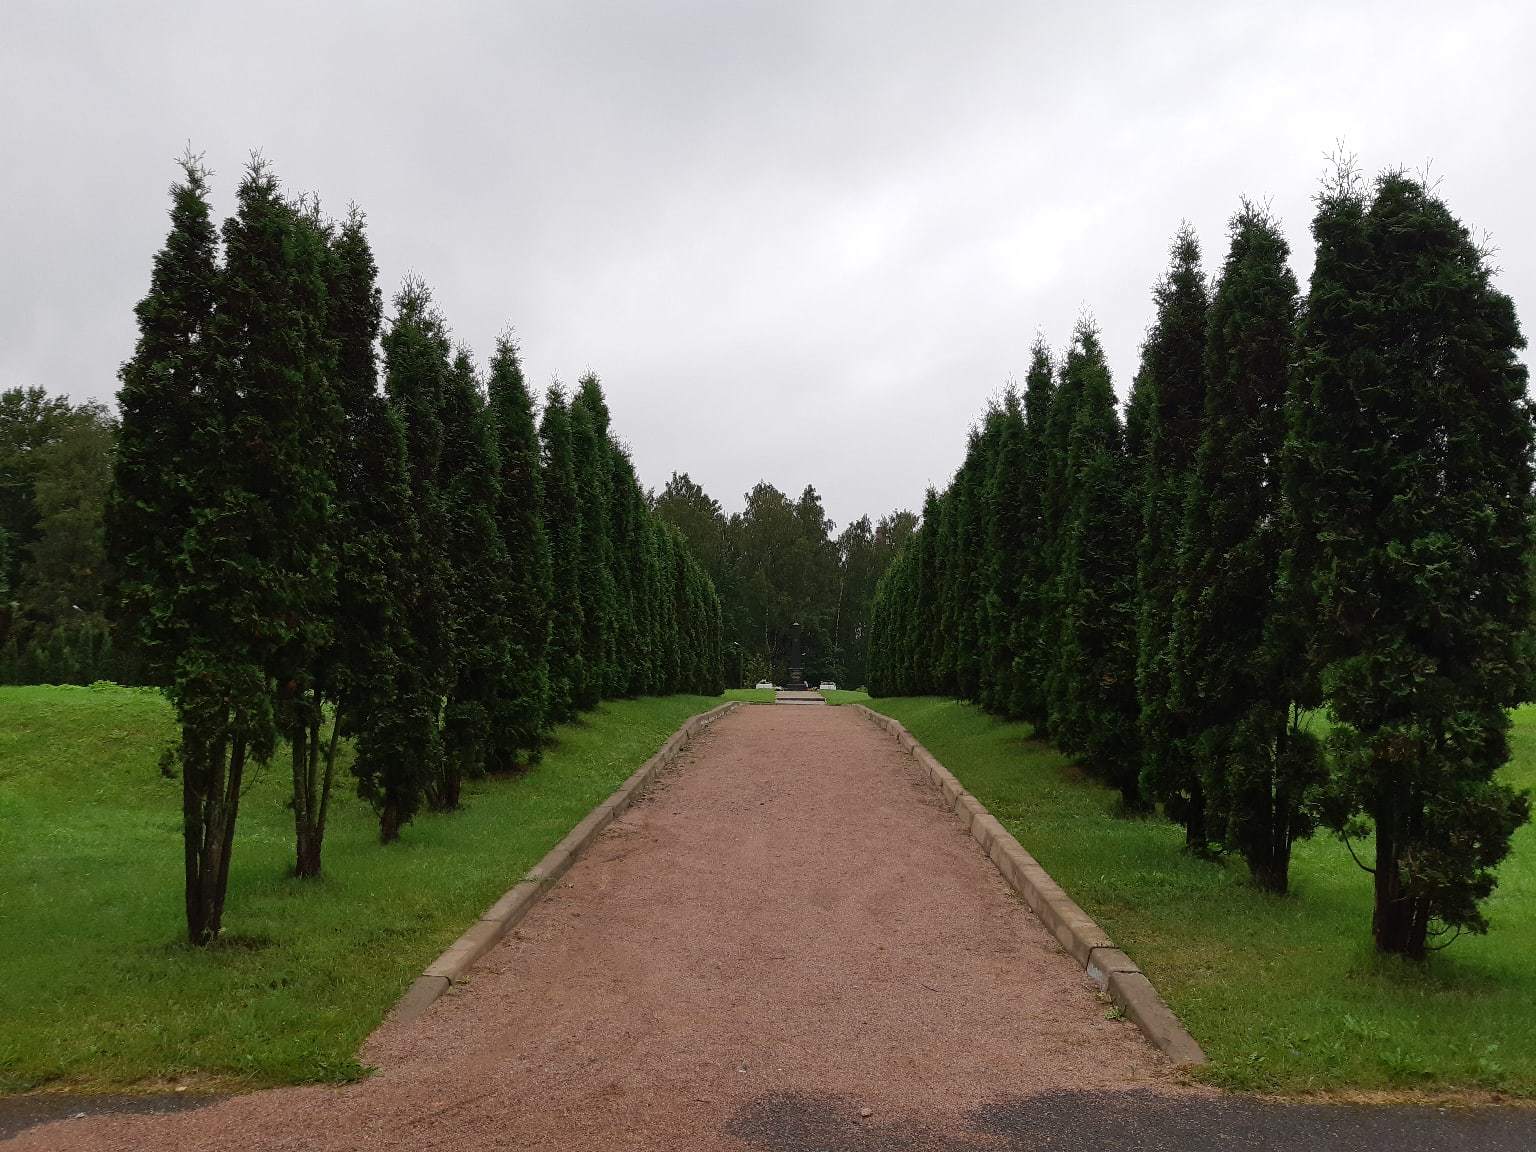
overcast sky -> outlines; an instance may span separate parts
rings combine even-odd
[[[1008,378],[1022,378],[1037,329],[1058,349],[1085,308],[1099,319],[1121,396],[1127,391],[1171,233],[1188,218],[1216,268],[1240,194],[1269,199],[1286,224],[1303,284],[1311,266],[1311,195],[1339,138],[1367,171],[1431,161],[1454,212],[1499,247],[1500,283],[1536,327],[1536,65],[1536,5],[1525,3],[968,3],[364,3],[85,4],[0,0],[0,387],[34,383],[78,398],[110,399],[134,338],[132,311],[164,233],[173,159],[190,142],[215,172],[216,210],[225,215],[248,151],[260,147],[291,190],[315,191],[336,215],[353,199],[366,209],[387,296],[408,270],[426,277],[456,335],[483,359],[503,326],[515,327],[534,384],[598,372],[645,485],[686,470],[731,510],[759,477],[793,493],[814,482],[836,522],[920,504],[927,483],[944,484],[963,454],[965,429]]]

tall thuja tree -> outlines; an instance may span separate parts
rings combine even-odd
[[[641,551],[638,518],[644,504],[638,499],[639,484],[627,452],[617,440],[611,440],[609,453],[610,471],[608,510],[611,571],[615,589],[614,675],[610,691],[615,696],[633,696],[642,694],[646,659],[641,639],[643,611],[639,601],[640,591],[635,581],[642,575],[634,562]]]
[[[954,557],[951,641],[953,646],[951,660],[956,694],[965,700],[978,699],[983,650],[982,616],[985,606],[986,547],[988,543],[986,482],[991,470],[997,423],[992,409],[972,435],[969,450],[951,488],[954,505],[953,553]]]
[[[1018,619],[1023,571],[1033,544],[1028,532],[1029,517],[1028,504],[1033,495],[1028,489],[1027,462],[1028,457],[1023,410],[1016,390],[1010,387],[990,419],[995,423],[993,456],[983,488],[986,505],[985,594],[982,622],[984,663],[980,680],[980,703],[990,711],[1011,716],[1015,694],[1016,642],[1022,633]]]
[[[1069,438],[1066,485],[1068,500],[1060,574],[1062,713],[1052,732],[1062,747],[1085,760],[1090,769],[1119,791],[1127,810],[1143,808],[1137,734],[1134,543],[1136,535],[1135,491],[1128,483],[1129,466],[1108,367],[1094,326],[1082,320],[1066,358],[1062,392],[1076,397],[1077,411]]]
[[[488,383],[490,411],[496,433],[499,476],[496,518],[506,556],[506,655],[497,689],[489,759],[492,769],[508,770],[520,762],[535,762],[541,752],[549,711],[548,647],[550,631],[549,607],[553,594],[550,551],[544,523],[540,446],[531,396],[524,380],[517,347],[509,335],[499,339],[491,363]]]
[[[1259,887],[1285,892],[1292,844],[1315,827],[1311,799],[1323,773],[1317,739],[1301,728],[1297,655],[1277,604],[1281,558],[1288,538],[1286,509],[1282,505],[1280,464],[1285,432],[1285,407],[1297,312],[1297,284],[1287,264],[1289,250],[1276,221],[1263,209],[1246,203],[1231,224],[1231,243],[1210,310],[1201,442],[1185,515],[1174,616],[1171,708],[1191,721],[1185,751],[1205,802],[1205,836],[1241,853]]]
[[[394,694],[400,720],[393,741],[399,763],[387,781],[380,779],[374,802],[380,806],[381,836],[386,842],[395,838],[401,825],[420,807],[428,783],[439,778],[443,751],[441,735],[442,705],[452,683],[454,660],[450,622],[447,517],[441,482],[443,443],[442,409],[451,367],[451,345],[446,327],[423,281],[409,277],[394,300],[395,315],[383,339],[386,392],[404,431],[412,519],[415,523],[414,550],[400,573],[406,599],[404,615],[407,640],[401,651]]]
[[[1185,829],[1188,848],[1204,853],[1208,842],[1201,785],[1185,743],[1190,719],[1170,698],[1174,660],[1171,644],[1174,596],[1179,584],[1178,557],[1179,535],[1200,441],[1209,296],[1201,268],[1199,245],[1190,226],[1184,225],[1174,237],[1169,270],[1153,291],[1157,317],[1146,339],[1130,405],[1131,437],[1139,468],[1141,527],[1137,551],[1137,681],[1144,780],[1148,790]]]
[[[229,397],[232,416],[225,435],[227,515],[219,545],[241,558],[245,585],[231,615],[250,629],[247,650],[253,666],[259,663],[275,696],[275,721],[290,743],[298,874],[309,875],[319,871],[318,756],[310,754],[322,727],[322,658],[331,643],[336,591],[336,459],[344,421],[333,384],[335,353],[326,317],[327,230],[311,206],[286,202],[274,175],[259,158],[251,163],[239,190],[237,213],[224,225],[225,268],[214,321],[222,384]],[[253,734],[252,748],[264,752],[269,738],[264,730]]]
[[[944,497],[930,486],[926,491],[916,565],[916,600],[909,624],[907,639],[909,690],[912,694],[933,694],[947,690],[940,678],[943,641],[943,592],[946,569],[944,550]]]
[[[258,447],[254,455],[240,459],[249,466],[243,486],[251,495],[255,551],[262,555],[272,649],[268,669],[275,691],[278,723],[289,744],[296,876],[319,875],[337,735],[333,711],[330,738],[325,740],[326,704],[330,698],[337,609],[337,566],[343,528],[338,505],[338,483],[346,429],[337,378],[337,349],[328,314],[332,230],[313,203],[286,203],[273,176],[257,162],[243,184],[239,213],[225,225],[226,273],[217,314],[218,338],[232,386],[241,397],[236,433]]]
[[[551,601],[548,658],[551,721],[557,723],[570,719],[578,709],[578,694],[586,678],[584,670],[582,582],[585,577],[581,561],[582,537],[582,502],[576,470],[570,409],[563,389],[556,382],[548,390],[540,425],[545,524],[550,547],[553,595]]]
[[[1421,958],[1433,936],[1488,927],[1478,903],[1491,892],[1514,830],[1529,817],[1529,799],[1494,779],[1509,754],[1507,708],[1530,698],[1532,667],[1530,636],[1531,589],[1524,563],[1531,544],[1533,419],[1518,351],[1524,344],[1511,300],[1493,287],[1485,253],[1425,183],[1393,171],[1380,178],[1370,203],[1347,168],[1323,191],[1314,225],[1318,259],[1305,309],[1289,450],[1291,494],[1300,532],[1316,559],[1309,569],[1324,686],[1336,725],[1330,735],[1339,800],[1335,817],[1357,810],[1369,820],[1375,839],[1373,935],[1381,951]]]
[[[1039,646],[1046,660],[1041,670],[1043,693],[1040,723],[1036,725],[1037,734],[1057,739],[1067,708],[1068,673],[1063,663],[1063,627],[1066,616],[1063,572],[1072,498],[1071,474],[1069,466],[1070,443],[1083,389],[1082,352],[1076,335],[1092,328],[1087,321],[1080,321],[1072,345],[1079,355],[1076,361],[1063,360],[1058,368],[1057,381],[1043,431],[1043,482],[1041,488],[1041,551],[1044,576],[1038,592]]]
[[[573,689],[578,710],[589,709],[608,694],[615,679],[613,645],[616,608],[616,587],[611,566],[609,532],[608,497],[611,475],[609,459],[608,412],[597,378],[590,373],[583,376],[569,406],[575,478],[580,505],[579,561],[583,575],[581,586],[583,675]]]
[[[352,767],[359,793],[378,812],[381,840],[391,842],[416,812],[428,780],[420,751],[422,734],[435,714],[412,688],[410,613],[415,603],[415,573],[420,554],[407,459],[405,428],[398,412],[378,390],[378,347],[382,310],[375,265],[361,213],[354,211],[333,242],[327,311],[337,352],[336,384],[346,419],[338,472],[339,558],[336,623],[328,678],[338,729],[354,735],[355,752]],[[332,740],[327,761],[336,751]]]
[[[1017,605],[1013,619],[1011,642],[1014,664],[1007,712],[1043,731],[1047,723],[1045,682],[1053,651],[1047,646],[1047,613],[1053,572],[1050,563],[1051,528],[1045,514],[1046,479],[1049,468],[1047,434],[1056,382],[1049,349],[1042,338],[1035,339],[1025,383],[1022,426],[1018,433],[1021,475],[1016,491],[1020,506],[1018,529],[1019,548]]]
[[[453,638],[454,663],[443,715],[443,758],[440,772],[427,793],[432,807],[447,811],[459,807],[463,780],[484,774],[488,763],[498,696],[508,663],[507,624],[510,614],[510,579],[506,552],[496,515],[499,493],[495,432],[487,410],[476,368],[468,351],[458,350],[444,390],[442,413],[443,445],[439,476],[445,504],[449,591],[447,599]]]
[[[626,559],[634,614],[633,627],[634,647],[628,666],[630,695],[652,694],[655,689],[655,615],[657,611],[654,591],[657,581],[654,552],[649,527],[651,516],[646,494],[634,476],[631,465],[626,497],[629,507],[626,517]]]
[[[662,695],[679,692],[682,678],[680,628],[683,622],[679,618],[677,608],[676,578],[681,540],[677,530],[670,524],[654,519],[652,525],[655,542],[658,572],[657,599],[657,648],[659,661],[658,690]]]
[[[213,314],[219,291],[218,240],[209,205],[206,173],[199,158],[182,159],[182,179],[172,188],[171,229],[154,261],[149,291],[136,307],[138,338],[133,356],[120,369],[121,426],[106,520],[108,551],[118,575],[119,623],[131,629],[143,655],[145,675],[163,690],[175,708],[179,724],[187,932],[193,944],[205,944],[219,934],[249,729],[231,711],[265,695],[260,672],[248,677],[222,660],[219,648],[225,630],[226,572],[213,563],[204,539],[208,520],[221,499],[225,394],[214,385]]]

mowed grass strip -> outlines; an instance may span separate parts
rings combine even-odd
[[[282,759],[257,771],[242,801],[222,941],[205,951],[184,944],[179,781],[162,777],[157,760],[175,733],[170,708],[154,691],[101,687],[0,687],[0,1092],[50,1087],[101,1091],[183,1080],[211,1087],[350,1080],[362,1073],[356,1049],[414,977],[589,811],[649,757],[687,718],[719,704],[719,698],[684,696],[607,703],[559,732],[543,763],[522,776],[469,782],[463,812],[418,817],[396,845],[380,846],[372,810],[356,797],[344,768],[338,780],[325,847],[325,875],[315,882],[292,879],[291,782]]]
[[[737,689],[727,689],[724,693],[724,699],[738,701],[746,703],[764,703],[771,704],[775,702],[776,694],[774,690],[768,689],[757,689],[739,688]]]
[[[1521,828],[1486,911],[1493,927],[1486,937],[1463,937],[1422,965],[1376,956],[1370,941],[1371,877],[1354,865],[1343,843],[1325,834],[1296,846],[1291,896],[1274,898],[1253,889],[1239,860],[1214,865],[1184,855],[1181,830],[1161,818],[1127,819],[1117,815],[1117,795],[1085,777],[1054,749],[1032,740],[1029,726],[999,721],[968,704],[928,698],[875,699],[870,706],[900,721],[994,813],[1149,976],[1211,1058],[1201,1077],[1230,1088],[1297,1093],[1363,1090],[1397,1093],[1492,1093],[1536,1099],[1536,827]],[[1536,706],[1515,712],[1514,755],[1504,777],[1517,788],[1536,786]],[[1356,847],[1369,862],[1370,845]]]

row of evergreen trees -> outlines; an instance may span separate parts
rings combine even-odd
[[[1374,834],[1374,939],[1381,950],[1418,957],[1456,932],[1487,929],[1479,908],[1529,802],[1494,778],[1509,754],[1507,708],[1532,697],[1531,588],[1524,563],[1531,540],[1533,419],[1513,302],[1493,287],[1486,255],[1425,182],[1391,171],[1367,189],[1347,162],[1323,186],[1313,227],[1318,257],[1307,297],[1300,298],[1280,228],[1266,210],[1247,203],[1231,222],[1229,252],[1213,285],[1204,278],[1194,234],[1179,232],[1123,421],[1095,326],[1081,320],[1060,363],[1037,341],[1021,399],[1012,389],[986,413],[949,488],[929,493],[920,530],[881,582],[872,605],[870,687],[877,694],[953,694],[1027,722],[1118,790],[1130,812],[1161,803],[1196,854],[1240,853],[1260,887],[1285,892],[1292,843],[1324,824],[1352,842]]]
[[[173,192],[172,227],[140,305],[138,347],[121,371],[121,429],[106,522],[123,623],[132,629],[149,678],[172,700],[180,725],[188,932],[200,944],[218,935],[244,773],[287,743],[292,765],[297,874],[317,875],[340,740],[353,739],[358,790],[378,810],[382,840],[392,840],[421,807],[456,808],[464,779],[536,762],[549,728],[608,696],[721,690],[719,606],[712,586],[675,529],[653,516],[626,452],[613,436],[599,381],[589,374],[570,397],[552,385],[539,419],[510,337],[499,340],[485,381],[415,278],[404,283],[386,330],[375,264],[359,211],[337,226],[312,201],[287,198],[265,163],[253,161],[239,187],[236,213],[215,233],[204,168],[190,157]]]

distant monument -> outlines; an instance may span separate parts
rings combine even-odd
[[[801,639],[801,624],[797,621],[792,624],[792,640],[789,676],[784,688],[785,691],[806,691],[808,687],[803,678]]]

